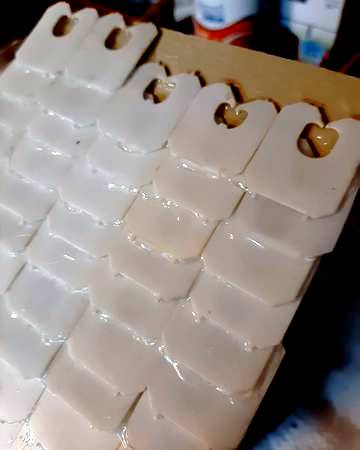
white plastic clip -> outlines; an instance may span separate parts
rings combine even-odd
[[[127,28],[121,15],[116,13],[105,16],[98,19],[94,27],[85,39],[80,49],[74,56],[66,68],[66,74],[74,78],[81,80],[89,86],[110,92],[121,86],[125,81],[146,49],[157,35],[157,28],[151,23],[144,23]],[[111,33],[119,34],[124,36],[120,47],[107,48],[105,44]]]
[[[301,133],[305,126],[312,123],[322,126],[320,111],[314,106],[304,103],[297,103],[283,108],[265,138],[258,151],[240,179],[243,185],[247,187],[251,192],[260,194],[311,217],[316,218],[333,214],[338,210],[356,173],[360,160],[360,122],[352,119],[345,119],[330,123],[326,127],[335,129],[338,134],[338,139],[330,153],[320,158],[310,158],[299,151],[297,143]]]
[[[230,87],[224,84],[217,83],[203,88],[198,94],[184,117],[172,134],[169,141],[169,145],[172,152],[177,158],[190,161],[216,174],[224,174],[231,176],[241,173],[252,156],[257,149],[266,132],[271,125],[276,115],[276,109],[270,101],[258,100],[236,106],[236,102]],[[218,107],[223,103],[227,103],[238,112],[243,110],[247,115],[242,123],[236,127],[229,130],[225,124],[216,124],[215,119],[215,114]]]
[[[123,147],[130,151],[147,152],[158,150],[166,144],[170,134],[200,88],[200,83],[196,76],[189,74],[181,74],[167,77],[165,70],[160,64],[149,63],[140,67],[129,81],[113,98],[99,120],[99,125],[101,130],[121,143]],[[171,90],[170,95],[163,102],[155,104],[150,100],[144,98],[144,92],[153,80],[160,80],[166,83]]]
[[[79,45],[97,19],[98,15],[95,9],[89,8],[82,9],[72,15],[70,6],[64,2],[60,2],[47,9],[35,28],[19,50],[17,54],[17,60],[23,64],[45,72],[55,73],[61,70],[74,51]],[[54,28],[60,19],[65,16],[69,18],[73,23],[73,28],[69,31],[59,36],[55,36],[54,32]]]
[[[126,28],[123,19],[119,14],[112,14],[99,19],[92,30],[84,41],[79,50],[72,55],[70,60],[64,69],[64,76],[55,81],[44,93],[42,100],[47,110],[61,117],[83,126],[93,125],[97,117],[103,109],[105,104],[115,89],[120,86],[131,72],[147,47],[156,35],[156,28],[151,24],[144,24],[124,30],[128,40],[121,49],[110,49],[105,46],[106,38],[114,30]]]

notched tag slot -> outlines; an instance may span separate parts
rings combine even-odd
[[[106,38],[104,43],[105,47],[106,48],[110,50],[117,50],[124,47],[129,41],[131,39],[131,35],[128,30],[123,30],[118,27],[114,27],[110,32]]]
[[[243,110],[238,106],[233,107],[227,103],[221,103],[215,112],[214,117],[215,122],[219,125],[225,125],[227,129],[231,129],[235,128],[239,126],[247,119],[248,113],[244,110]]]
[[[299,137],[297,145],[300,152],[307,156],[311,158],[320,158],[325,157],[330,154],[336,143],[338,139],[338,134],[335,129],[327,128],[323,128],[318,126],[314,124],[309,124],[304,127],[302,132]]]
[[[70,34],[73,29],[78,22],[78,18],[70,17],[63,15],[58,20],[54,26],[52,31],[54,36],[57,37],[62,37],[67,35]]]
[[[176,84],[173,82],[166,82],[165,80],[157,79],[153,79],[148,85],[145,89],[143,95],[143,99],[151,101],[155,104],[161,103],[165,101],[170,95],[176,87]]]

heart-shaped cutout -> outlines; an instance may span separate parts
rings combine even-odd
[[[161,103],[167,99],[176,86],[175,83],[160,79],[155,79],[150,82],[150,84],[145,88],[143,96],[145,100],[151,101],[155,104]]]
[[[130,38],[130,33],[124,30],[122,30],[118,27],[113,28],[106,38],[104,44],[107,49],[112,50],[116,50],[121,48],[125,46],[129,40]]]
[[[308,157],[313,158],[319,158],[327,156],[332,150],[336,143],[338,139],[338,135],[337,131],[331,128],[324,128],[314,124],[308,124],[303,130],[298,140],[298,148],[301,153]]]
[[[248,113],[244,110],[243,110],[238,106],[233,107],[227,103],[223,103],[218,106],[215,112],[214,117],[215,122],[219,125],[221,124],[225,125],[229,129],[236,128],[244,122],[247,117]]]
[[[77,18],[69,17],[65,15],[64,15],[60,17],[56,23],[53,28],[53,35],[56,37],[61,37],[69,34],[72,30],[78,21],[78,19]]]

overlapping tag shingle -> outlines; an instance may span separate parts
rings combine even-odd
[[[66,83],[78,83],[79,89],[72,91],[81,95],[85,92],[92,107],[85,112],[95,118],[100,112],[97,91],[106,90],[106,95],[101,95],[101,101],[108,99],[112,92],[123,83],[157,32],[153,24],[144,24],[126,29],[126,45],[119,49],[105,49],[105,39],[117,25],[125,32],[125,25],[120,15],[116,14],[99,19],[95,10],[86,9],[74,14],[59,35],[55,35],[55,29],[65,17],[72,15],[68,4],[59,3],[49,9],[19,51],[16,59],[0,78],[2,96],[0,100],[0,114],[2,145],[1,162],[2,180],[0,188],[0,202],[2,222],[0,238],[0,255],[3,269],[0,279],[1,292],[5,292],[12,282],[11,288],[2,299],[1,316],[1,341],[0,361],[5,364],[0,373],[4,381],[9,371],[15,370],[19,381],[28,378],[27,385],[41,383],[40,378],[83,312],[88,302],[86,294],[78,289],[87,287],[96,270],[97,262],[89,248],[77,242],[74,224],[63,212],[61,202],[46,220],[47,214],[57,198],[57,189],[74,165],[80,162],[89,149],[96,136],[96,127],[80,127],[82,115],[73,115],[73,99],[56,97],[57,93],[68,93]],[[1,438],[6,449],[12,444],[6,440],[14,437],[38,398],[33,397],[27,410],[13,420],[20,420],[15,428],[10,425],[12,411],[0,419],[5,421],[1,428]],[[59,408],[68,422],[76,421],[78,413],[65,405],[62,400],[50,402],[49,411],[45,403],[41,397],[39,410],[50,416]],[[74,427],[74,441],[68,440],[68,449],[78,441],[76,437],[86,426],[86,420],[79,417],[78,427]],[[98,432],[101,437],[114,443],[113,449],[118,446],[117,436]],[[44,222],[24,257],[23,251],[43,220]],[[8,379],[9,396],[19,382]],[[89,77],[93,80],[93,90],[83,88]],[[98,65],[98,58],[93,59],[94,50],[103,61],[103,65]],[[41,432],[37,439],[46,441],[47,437]],[[65,108],[57,110],[57,102]],[[25,261],[28,265],[20,271]]]
[[[47,390],[42,396],[37,406],[28,423],[26,423],[18,435],[12,449],[17,450],[32,450],[40,445],[48,449],[61,450],[65,449],[70,450],[77,450],[81,448],[88,450],[97,450],[101,448],[105,450],[118,450],[119,444],[119,440],[116,434],[103,431],[93,427],[74,409],[59,396],[53,394]],[[54,427],[55,422],[61,424],[61,427]]]
[[[270,101],[258,100],[238,105],[231,90],[230,86],[220,83],[216,83],[203,88],[192,104],[186,116],[174,132],[170,140],[171,151],[179,160],[188,160],[202,168],[216,175],[235,176],[243,171],[260,144],[265,134],[276,116],[276,109]],[[215,123],[215,115],[218,108],[222,103],[234,108],[238,113],[245,112],[245,120],[237,127],[228,128],[224,123],[219,124]]]
[[[20,50],[15,61],[0,78],[0,173],[0,258],[1,262],[0,353],[0,446],[6,450],[32,450],[40,446],[49,450],[117,450],[126,446],[140,450],[211,450],[237,447],[268,386],[282,356],[281,340],[317,265],[317,257],[333,248],[352,204],[355,192],[348,189],[359,158],[354,144],[360,131],[356,121],[347,119],[330,124],[339,134],[337,143],[327,157],[312,160],[296,148],[303,129],[309,121],[321,124],[319,110],[308,104],[288,105],[278,115],[273,103],[264,99],[238,104],[228,85],[218,83],[202,88],[195,74],[167,75],[161,64],[147,63],[132,71],[157,32],[151,23],[127,27],[119,13],[98,18],[96,11],[87,8],[72,16],[68,5],[61,3],[51,7]],[[230,112],[236,121],[231,124],[224,111]],[[318,177],[326,169],[332,177]],[[309,201],[309,188],[317,194]]]
[[[102,110],[114,91],[122,85],[158,32],[153,24],[141,24],[127,28],[121,15],[116,13],[100,18],[95,22],[93,27],[87,35],[78,51],[74,53],[65,66],[63,76],[55,81],[42,95],[42,102],[47,110],[60,117],[72,121],[80,126],[88,126],[94,124],[97,117]],[[107,48],[105,44],[107,38],[115,28],[127,35],[126,43],[118,48]]]
[[[322,126],[321,114],[317,107],[304,103],[299,103],[286,106],[282,109],[258,151],[246,170],[240,178],[243,185],[247,187],[251,192],[260,194],[312,218],[317,218],[334,214],[341,206],[356,173],[360,160],[360,156],[357,143],[359,139],[359,122],[354,119],[343,119],[327,124],[326,128],[335,129],[339,137],[328,155],[315,159],[307,156],[300,152],[297,144],[301,133],[306,125],[313,123]]]

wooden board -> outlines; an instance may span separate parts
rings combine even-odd
[[[360,119],[360,80],[355,78],[313,66],[241,48],[199,38],[164,29],[155,44],[149,59],[162,62],[169,68],[170,73],[191,72],[199,71],[206,83],[221,82],[231,82],[238,86],[244,101],[260,98],[270,99],[280,106],[304,100],[312,103],[322,108],[328,121],[331,121],[350,116]]]

